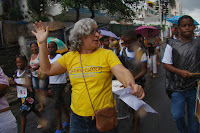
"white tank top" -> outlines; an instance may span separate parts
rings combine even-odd
[[[33,61],[32,56],[31,54],[31,57],[30,64],[31,68],[36,68],[39,64],[39,53],[38,55]],[[32,73],[32,76],[37,77],[39,76],[37,76],[38,70],[30,72]]]

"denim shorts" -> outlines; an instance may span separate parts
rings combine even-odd
[[[70,133],[101,133],[97,130],[96,125],[96,119],[92,120],[92,116],[86,117],[80,116],[76,114],[72,111],[71,110],[70,125]],[[110,131],[104,132],[105,133],[118,133],[118,129],[116,128]]]
[[[37,89],[41,90],[46,91],[48,90],[49,78],[48,77],[45,79],[44,80],[40,79],[37,77],[32,76],[32,81],[33,89]]]

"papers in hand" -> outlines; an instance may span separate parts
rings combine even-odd
[[[156,113],[158,114],[155,110],[142,100],[140,100],[135,96],[129,93],[133,91],[132,89],[128,87],[129,88],[124,88],[120,87],[123,85],[117,80],[113,80],[112,85],[112,87],[113,93],[119,95],[119,99],[121,99],[123,101],[132,108],[137,111],[139,109],[142,107],[143,107],[143,109],[147,112]]]

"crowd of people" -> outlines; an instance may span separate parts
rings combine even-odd
[[[14,74],[13,79],[9,77],[9,83],[17,85],[17,97],[21,99],[21,133],[25,133],[26,121],[26,117],[32,110],[39,118],[39,123],[37,128],[41,128],[45,127],[47,123],[41,114],[44,109],[44,97],[53,97],[56,112],[57,124],[57,129],[54,133],[61,133],[65,131],[66,127],[70,127],[70,133],[79,133],[83,132],[92,133],[97,133],[99,132],[96,126],[96,121],[93,117],[96,111],[109,107],[114,107],[116,103],[113,97],[111,85],[114,78],[122,83],[124,87],[130,87],[132,90],[131,94],[137,96],[138,99],[143,99],[145,95],[144,90],[145,86],[145,76],[149,67],[149,74],[153,79],[157,77],[157,66],[160,65],[160,48],[164,49],[161,39],[150,29],[145,36],[138,34],[132,29],[125,31],[119,40],[108,36],[101,36],[96,23],[93,19],[88,18],[84,18],[75,23],[74,27],[71,29],[69,38],[70,46],[70,51],[63,55],[56,53],[57,49],[57,43],[52,41],[47,44],[47,38],[49,34],[48,27],[45,27],[41,21],[34,24],[35,31],[31,31],[36,37],[39,47],[36,42],[30,44],[32,53],[29,64],[27,58],[23,55],[16,56],[16,61],[17,69]],[[166,91],[172,102],[172,107],[171,112],[174,120],[180,133],[198,133],[199,126],[194,114],[195,110],[197,80],[199,76],[194,76],[191,74],[200,72],[200,51],[199,38],[194,36],[193,32],[195,28],[194,21],[190,16],[185,15],[179,19],[178,24],[173,30],[172,38],[167,40],[167,44],[162,61],[164,67],[167,71],[166,82]],[[3,113],[7,113],[9,120],[13,122],[12,126],[8,127],[7,130],[12,133],[17,133],[17,126],[16,121],[9,109],[9,105],[6,101],[4,96],[8,87],[8,80],[0,68],[0,74],[2,74],[0,81],[1,90],[0,97],[0,118],[6,119]],[[66,107],[63,96],[64,89],[66,85],[66,72],[69,76],[71,87],[71,114]],[[131,110],[129,111],[134,114],[134,132],[139,133],[139,116],[137,111]],[[185,122],[185,104],[187,103],[188,123]],[[118,129],[116,127],[104,133],[117,133]],[[34,106],[37,99],[41,105],[39,111]],[[0,122],[0,133],[6,130]],[[65,114],[65,121],[63,124],[61,116],[62,112]],[[35,91],[39,98],[35,99]]]
[[[37,128],[41,128],[46,127],[47,121],[42,117],[41,113],[44,109],[45,96],[46,97],[53,97],[54,101],[54,105],[56,112],[57,124],[57,128],[56,133],[64,132],[63,131],[64,129],[69,126],[69,116],[68,109],[66,108],[63,96],[64,89],[67,81],[66,80],[66,75],[65,73],[60,75],[52,76],[41,76],[39,58],[39,49],[38,44],[34,42],[35,43],[31,43],[31,49],[33,53],[31,56],[30,63],[28,63],[26,56],[22,55],[18,55],[16,58],[16,64],[18,69],[16,70],[12,80],[10,77],[9,80],[10,84],[12,84],[16,85],[17,91],[17,97],[21,99],[21,133],[25,133],[26,121],[26,115],[27,115],[32,111],[40,118],[39,121]],[[49,62],[52,63],[56,61],[57,59],[61,57],[61,54],[56,54],[57,48],[57,44],[54,42],[49,42],[48,47],[49,56],[48,57]],[[35,91],[37,94],[39,99],[38,99],[41,108],[37,110],[35,106]],[[64,124],[61,123],[62,117],[61,119],[62,110],[66,117]],[[50,86],[51,90],[48,90]]]

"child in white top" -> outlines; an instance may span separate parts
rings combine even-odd
[[[66,83],[66,77],[65,73],[63,74],[53,76],[49,76],[49,83],[53,93],[55,107],[56,111],[57,121],[57,129],[55,133],[62,133],[69,124],[70,120],[69,119],[69,114],[65,105],[63,96],[64,90]],[[56,53],[57,49],[57,44],[54,42],[49,42],[48,44],[49,60],[51,64],[61,57],[63,56],[61,55]],[[61,117],[62,109],[66,117],[65,121],[62,125],[61,122]]]
[[[24,133],[25,131],[26,119],[26,115],[30,113],[32,110],[41,120],[42,121],[46,124],[46,122],[42,117],[38,110],[35,107],[35,103],[34,105],[35,100],[34,96],[34,92],[32,88],[31,75],[31,71],[26,68],[27,60],[25,56],[20,55],[16,57],[16,64],[18,69],[16,71],[14,77],[14,82],[10,82],[15,84],[17,89],[17,97],[20,98],[21,98],[22,105],[21,108],[21,133]],[[38,127],[41,127],[46,125],[38,125]]]

